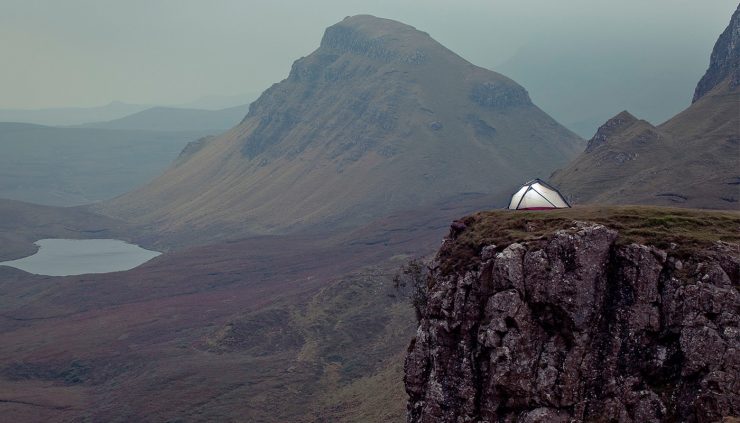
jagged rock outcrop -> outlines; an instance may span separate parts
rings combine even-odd
[[[557,231],[548,238],[502,246],[488,246],[467,262],[450,266],[448,254],[465,228],[451,230],[451,237],[444,242],[430,277],[428,301],[406,357],[405,370],[409,422],[553,422],[588,421],[641,422],[684,421],[709,422],[740,414],[740,292],[740,261],[737,244],[718,243],[697,255],[686,257],[645,245],[617,243],[618,232],[599,224],[575,222],[571,229]]]
[[[590,153],[599,146],[604,144],[613,136],[622,132],[630,126],[638,122],[638,119],[625,110],[609,120],[597,130],[596,134],[588,141],[587,145],[586,152]]]
[[[715,45],[711,54],[709,67],[705,74],[699,82],[696,87],[692,102],[696,102],[724,80],[729,79],[730,88],[733,89],[740,84],[740,4],[734,13],[728,26],[720,36]]]

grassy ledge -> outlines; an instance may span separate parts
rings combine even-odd
[[[440,263],[444,271],[472,264],[484,246],[494,244],[501,250],[512,243],[546,240],[558,230],[572,228],[575,221],[591,222],[602,224],[619,232],[617,243],[621,245],[635,243],[654,246],[661,249],[670,250],[673,256],[686,257],[697,254],[719,241],[740,243],[740,211],[721,211],[645,206],[578,206],[570,209],[535,211],[496,210],[479,212],[459,220],[467,226],[452,242],[447,243],[440,253]]]

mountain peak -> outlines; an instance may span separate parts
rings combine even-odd
[[[363,15],[347,18],[326,29],[319,49],[295,61],[287,78],[272,86],[250,105],[249,112],[236,129],[196,147],[196,151],[146,188],[103,206],[117,215],[145,221],[159,221],[173,229],[182,225],[198,226],[204,237],[234,235],[226,227],[244,232],[271,233],[314,225],[350,226],[399,210],[440,203],[467,191],[506,197],[510,187],[536,173],[546,173],[567,162],[580,145],[580,140],[532,104],[525,89],[507,77],[471,64],[426,34],[400,22]],[[190,197],[182,193],[205,193]]]
[[[401,22],[390,19],[378,17],[367,14],[358,14],[360,15],[348,16],[341,21],[331,26],[342,26],[351,27],[360,30],[378,35],[390,34],[400,32],[416,32],[426,34],[412,26]]]
[[[628,111],[627,110],[623,110],[614,117],[611,119],[617,119],[633,121],[637,120],[637,118]]]
[[[419,64],[425,62],[425,48],[440,49],[446,50],[426,33],[418,30],[412,26],[396,21],[377,17],[370,15],[358,15],[347,17],[338,23],[327,28],[321,41],[320,48],[327,50],[337,50],[341,52],[350,52],[376,59],[380,59],[387,62],[394,61],[401,61],[414,64]]]
[[[598,129],[595,135],[588,142],[586,150],[587,153],[592,151],[599,146],[607,142],[607,140],[617,134],[622,132],[627,128],[639,121],[637,118],[626,110],[625,110],[610,119]]]
[[[732,17],[725,31],[721,34],[716,43],[711,54],[709,67],[704,75],[697,85],[692,102],[695,102],[701,98],[722,82],[729,78],[730,90],[740,85],[740,4]]]

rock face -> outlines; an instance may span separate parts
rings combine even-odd
[[[708,422],[740,414],[740,292],[740,261],[737,244],[718,243],[698,256],[680,260],[669,252],[639,244],[619,245],[617,232],[602,225],[576,222],[570,230],[559,230],[547,240],[487,247],[474,259],[480,265],[444,272],[437,266],[430,278],[428,302],[406,358],[405,371],[409,422],[544,422],[599,421],[630,422],[691,421]],[[439,253],[439,261],[460,231],[452,231]]]
[[[620,133],[630,126],[638,122],[638,119],[625,110],[609,120],[597,130],[597,133],[588,141],[587,145],[586,152],[591,152],[601,145],[605,143],[616,134]]]
[[[399,22],[368,16],[352,16],[326,29],[319,48],[294,62],[287,78],[269,88],[251,105],[248,114],[237,127],[194,150],[148,186],[98,207],[105,213],[167,231],[184,231],[221,237],[257,233],[279,233],[312,226],[353,226],[398,211],[448,200],[465,192],[497,196],[503,201],[515,185],[563,166],[582,149],[582,141],[532,103],[525,89],[507,77],[469,63],[421,31]]]
[[[732,17],[729,25],[721,35],[715,45],[711,55],[709,68],[696,87],[693,100],[695,102],[705,95],[725,79],[729,78],[731,89],[740,84],[740,4]]]

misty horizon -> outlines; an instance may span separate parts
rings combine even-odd
[[[740,9],[735,0],[625,0],[459,0],[330,0],[260,3],[254,0],[66,0],[3,0],[0,28],[0,317],[0,415],[13,422],[440,422],[728,422],[740,414],[737,384],[740,316]]]
[[[265,89],[285,78],[293,61],[313,51],[326,28],[349,15],[368,14],[404,22],[430,34],[433,38],[474,64],[504,74],[526,87],[535,103],[567,127],[582,126],[582,135],[624,108],[656,124],[690,105],[691,89],[708,65],[708,52],[736,3],[724,0],[699,5],[695,2],[662,0],[645,4],[635,1],[617,10],[581,0],[555,5],[539,0],[524,3],[468,1],[454,6],[442,1],[422,4],[413,1],[397,4],[386,0],[369,6],[359,1],[342,2],[330,0],[288,7],[250,2],[227,1],[214,5],[166,1],[102,5],[86,0],[77,0],[62,5],[47,0],[33,4],[10,0],[0,20],[4,41],[0,41],[0,54],[9,59],[0,71],[0,109],[92,108],[116,102],[150,106],[198,107],[202,98],[240,96],[255,98]]]

